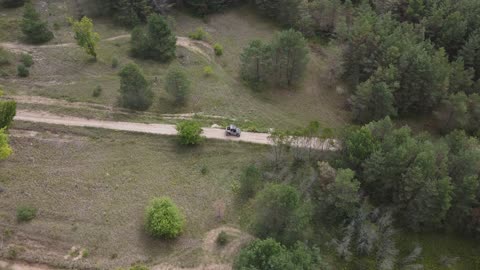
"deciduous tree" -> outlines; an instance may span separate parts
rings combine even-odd
[[[78,45],[84,49],[86,53],[92,56],[96,59],[97,57],[96,49],[97,43],[100,39],[99,34],[93,31],[93,21],[87,17],[83,17],[80,21],[76,21],[70,18],[70,23],[72,24],[72,28],[74,33],[74,37]]]

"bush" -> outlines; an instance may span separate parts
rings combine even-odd
[[[17,209],[17,220],[20,222],[26,222],[31,220],[35,218],[37,213],[37,209],[33,207],[29,206],[22,206],[18,208]]]
[[[175,103],[180,104],[186,103],[185,102],[188,94],[190,90],[190,81],[187,76],[186,72],[179,66],[174,66],[169,69],[167,73],[165,87],[167,92],[175,98]]]
[[[260,171],[255,165],[249,165],[244,171],[240,178],[240,185],[237,192],[238,195],[241,200],[246,201],[254,196],[257,191],[261,189],[262,185],[262,176]]]
[[[217,43],[214,46],[214,51],[217,56],[219,56],[223,55],[223,46],[221,44]]]
[[[20,61],[27,67],[31,67],[33,64],[33,60],[32,55],[24,53],[21,55],[21,59]]]
[[[204,40],[208,38],[208,33],[201,27],[197,27],[196,30],[190,33],[189,34],[189,38],[196,40]]]
[[[147,110],[151,105],[153,101],[153,93],[149,83],[145,77],[141,69],[135,63],[131,63],[124,66],[120,72],[119,75],[121,79],[120,86],[120,105],[125,108],[137,110]]]
[[[256,196],[253,205],[254,209],[253,220],[251,224],[253,231],[257,237],[262,238],[272,237],[283,244],[290,245],[303,238],[308,231],[311,218],[311,206],[302,201],[300,194],[296,188],[283,184],[267,184]]]
[[[113,57],[112,59],[112,63],[111,64],[112,68],[117,68],[119,65],[119,61],[117,57]]]
[[[227,244],[228,242],[228,236],[226,232],[225,231],[221,231],[218,235],[216,241],[217,244],[221,246],[223,246]]]
[[[21,23],[21,28],[26,40],[31,43],[38,44],[47,42],[51,40],[54,36],[52,32],[48,28],[47,22],[42,21],[39,13],[35,9],[32,3],[28,2],[24,10],[23,19]]]
[[[234,270],[252,269],[273,270],[289,270],[304,269],[302,270],[324,269],[324,264],[321,257],[318,248],[310,248],[301,243],[297,243],[290,249],[270,238],[263,240],[256,240],[252,242],[246,247],[241,250],[233,265]]]
[[[152,15],[148,17],[148,23],[146,27],[137,27],[132,31],[131,38],[131,53],[136,57],[146,59],[152,59],[161,62],[167,62],[176,57],[176,36],[171,30],[169,25],[166,19],[159,15]]]
[[[5,128],[1,129],[0,130],[0,160],[3,160],[7,158],[11,155],[12,151],[12,150],[8,143],[8,136],[5,132]]]
[[[184,218],[176,206],[169,198],[165,197],[161,197],[159,198],[154,198],[150,203],[146,210],[146,229],[151,235],[155,237],[166,238],[174,238],[178,236],[183,231],[184,223],[185,223]]]
[[[205,165],[203,165],[200,171],[202,175],[206,175],[208,172],[208,167]]]
[[[0,129],[6,128],[8,129],[12,122],[14,117],[16,114],[16,102],[14,101],[7,100],[3,101],[0,101]]]
[[[205,66],[203,70],[205,76],[211,76],[213,73],[213,68],[210,66]]]
[[[187,120],[185,121],[181,121],[181,122],[177,124],[176,128],[178,132],[179,138],[180,143],[184,145],[195,145],[201,142],[202,138],[201,134],[203,131],[199,123],[195,121],[191,120]]]
[[[29,71],[27,67],[22,63],[17,66],[17,75],[20,77],[28,77],[29,75]]]
[[[6,8],[14,8],[23,6],[25,2],[25,0],[2,0],[1,3],[2,6]]]
[[[129,270],[149,270],[149,268],[147,266],[143,265],[135,265],[131,267],[130,266]]]
[[[99,97],[101,94],[103,90],[101,86],[97,86],[94,90],[92,94],[93,97]]]
[[[86,249],[85,249],[81,251],[81,257],[83,258],[87,258],[90,254],[90,252]]]
[[[8,51],[1,47],[0,48],[0,66],[5,65],[7,65],[11,63],[12,56],[11,55]]]

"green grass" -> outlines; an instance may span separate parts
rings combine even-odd
[[[417,242],[423,249],[422,256],[418,263],[424,264],[424,269],[429,270],[447,270],[451,269],[460,270],[480,270],[480,243],[472,239],[468,239],[464,237],[452,234],[444,233],[403,233],[399,235],[397,242],[402,252],[406,254],[411,251]],[[451,268],[443,267],[440,261],[443,256],[451,258],[458,258],[458,261]]]
[[[176,107],[164,89],[164,79],[169,65],[134,59],[129,56],[129,38],[110,41],[100,41],[98,51],[98,62],[93,62],[78,46],[35,49],[33,55],[35,62],[30,71],[30,78],[18,79],[12,73],[8,79],[2,81],[7,94],[37,95],[61,99],[115,105],[118,97],[119,80],[117,74],[121,66],[129,62],[135,62],[143,68],[152,85],[155,95],[154,104],[149,111],[156,114],[202,112],[206,114],[222,116],[231,119],[236,119],[235,124],[240,125],[245,122],[254,123],[263,128],[291,128],[305,125],[308,121],[318,120],[327,126],[336,127],[344,125],[348,119],[348,113],[343,110],[343,98],[332,89],[327,88],[324,81],[328,68],[324,55],[336,54],[336,48],[324,47],[321,55],[312,49],[312,58],[303,84],[294,89],[269,89],[259,94],[247,88],[239,78],[239,56],[243,48],[253,39],[261,39],[268,40],[278,28],[257,16],[251,9],[244,7],[211,16],[205,21],[181,12],[174,13],[176,34],[182,36],[186,36],[198,27],[204,28],[210,37],[208,42],[213,46],[217,42],[224,46],[223,56],[217,58],[210,49],[211,60],[182,48],[178,48],[178,59],[171,64],[181,64],[187,71],[192,82],[192,92],[186,106]],[[128,33],[125,29],[115,27],[110,20],[94,18],[95,30],[99,32],[102,38],[106,38]],[[60,29],[55,31],[56,38],[50,43],[73,42],[69,27],[62,24]],[[49,6],[53,13],[66,8],[60,1],[55,1]],[[99,85],[104,90],[99,98],[92,97],[92,92]],[[204,66],[212,66],[213,74],[209,76],[204,75]],[[117,69],[112,68],[112,58],[118,58],[120,65]],[[59,14],[48,20],[59,21]]]
[[[240,173],[240,169],[266,152],[268,148],[264,146],[207,140],[199,147],[180,147],[174,137],[166,137],[105,131],[93,129],[69,128],[29,124],[16,122],[14,129],[27,129],[39,132],[34,138],[13,136],[11,140],[14,153],[10,158],[0,164],[0,186],[5,190],[0,201],[0,230],[13,229],[15,237],[9,242],[24,246],[27,251],[22,259],[33,260],[45,260],[43,249],[38,250],[38,244],[49,250],[48,261],[56,265],[69,264],[62,258],[74,244],[92,252],[82,263],[110,269],[131,264],[137,261],[147,261],[151,263],[170,263],[185,266],[197,265],[202,259],[202,239],[206,232],[223,224],[237,224],[237,214],[232,204],[232,185]],[[155,196],[169,196],[185,214],[187,219],[184,233],[175,241],[154,240],[144,231],[143,222],[145,205]],[[34,205],[41,214],[30,223],[16,224],[16,208],[22,205]],[[224,202],[226,206],[224,221],[219,221],[216,217],[215,203],[219,201]],[[201,174],[201,168],[208,166],[208,174]],[[111,254],[117,254],[118,259],[110,260]]]

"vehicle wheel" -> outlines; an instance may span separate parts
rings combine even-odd
[[[235,135],[238,137],[240,137],[240,134]]]

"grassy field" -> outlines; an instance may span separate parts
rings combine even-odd
[[[208,140],[202,146],[191,148],[178,147],[175,138],[114,132],[90,129],[77,129],[16,123],[11,142],[15,152],[7,161],[0,163],[0,185],[4,190],[0,195],[0,229],[2,241],[7,239],[0,251],[4,257],[8,257],[12,249],[16,249],[18,258],[33,261],[37,260],[63,266],[112,268],[142,261],[153,264],[168,263],[184,266],[198,265],[211,256],[202,249],[205,233],[224,224],[237,224],[237,215],[232,203],[232,185],[237,179],[242,168],[265,153],[268,147]],[[177,240],[173,241],[152,240],[143,230],[144,207],[153,196],[169,196],[176,202],[188,218],[184,234]],[[17,206],[30,205],[38,207],[38,216],[32,222],[18,224],[15,215]],[[73,245],[88,249],[90,256],[76,262],[64,258]],[[224,213],[221,219],[217,218],[219,211]],[[203,167],[207,168],[207,174],[200,172]],[[232,255],[223,260],[231,261]]]
[[[327,86],[328,58],[336,55],[336,48],[312,44],[311,60],[303,84],[293,89],[272,89],[259,93],[254,92],[244,86],[239,78],[239,56],[244,46],[254,39],[269,40],[277,28],[272,23],[259,18],[248,6],[212,16],[205,21],[179,11],[173,14],[175,32],[180,36],[185,36],[198,27],[203,27],[209,34],[208,42],[213,45],[216,41],[224,45],[224,55],[218,58],[211,53],[209,59],[191,52],[184,48],[178,48],[178,59],[169,64],[161,64],[151,61],[143,61],[134,59],[129,56],[129,38],[110,41],[101,41],[98,50],[99,57],[97,62],[93,62],[81,49],[75,46],[70,47],[36,48],[31,50],[35,61],[29,78],[23,79],[16,77],[14,73],[7,77],[0,78],[0,83],[9,95],[36,95],[72,101],[89,102],[115,106],[117,100],[119,87],[118,70],[111,67],[112,58],[118,58],[121,65],[130,62],[135,62],[141,66],[152,83],[155,94],[154,104],[150,110],[153,114],[199,112],[235,119],[237,123],[246,122],[259,127],[289,128],[301,126],[313,120],[318,120],[328,127],[339,127],[348,122],[348,114],[343,108],[344,98]],[[179,64],[186,68],[192,82],[192,93],[187,105],[179,108],[172,106],[171,98],[164,91],[164,77],[170,64]],[[59,17],[49,17],[50,24],[57,23],[56,37],[51,43],[74,42],[67,23],[61,23],[68,14],[71,7],[65,5],[66,1],[53,1],[41,10],[46,14],[58,14],[60,9],[66,14]],[[115,27],[109,19],[94,19],[96,29],[103,39],[129,33],[126,29]],[[20,9],[3,14],[4,19],[13,20],[21,15]],[[104,89],[100,98],[92,98],[92,92],[98,85]],[[212,66],[214,71],[212,76],[206,77],[203,72],[204,66]],[[5,37],[0,35],[1,41],[12,41],[12,35]],[[16,40],[21,37],[17,35]]]

